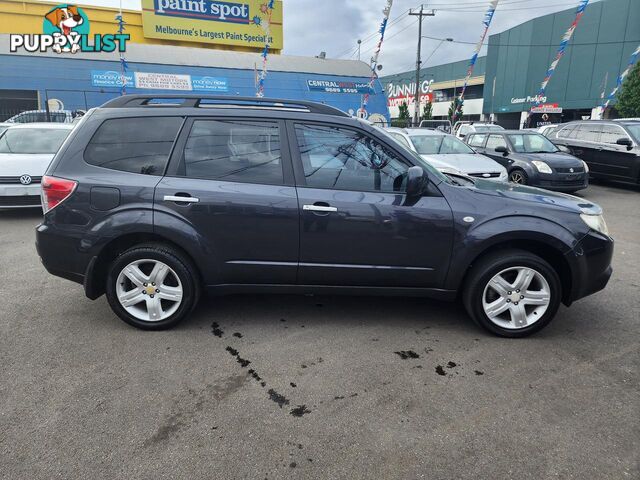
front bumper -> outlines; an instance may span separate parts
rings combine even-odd
[[[530,182],[531,185],[549,190],[563,192],[570,192],[588,188],[588,173],[566,174],[555,173],[551,174],[542,174],[538,173]]]
[[[28,185],[15,184],[0,185],[0,208],[18,208],[41,207],[41,187],[39,183]]]
[[[591,230],[577,245],[573,250],[566,254],[567,259],[572,266],[572,284],[569,295],[565,296],[565,303],[568,304],[604,289],[612,274],[611,260],[613,255],[614,243],[612,238]]]

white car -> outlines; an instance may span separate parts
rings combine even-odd
[[[53,157],[73,128],[72,124],[50,123],[31,123],[11,126],[0,135],[0,208],[41,207],[40,193],[41,189],[40,181]]]
[[[508,178],[507,170],[500,164],[488,157],[477,153],[470,147],[454,136],[437,130],[421,129],[410,129],[390,128],[386,131],[399,143],[420,155],[425,161],[444,173],[460,173],[474,177],[506,182]]]

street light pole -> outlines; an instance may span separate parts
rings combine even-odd
[[[358,57],[358,61],[362,60],[361,59],[361,46],[362,40],[358,39],[357,42],[358,47],[357,53]]]

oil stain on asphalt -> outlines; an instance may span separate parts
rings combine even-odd
[[[403,360],[405,360],[410,359],[408,358],[415,359],[420,358],[420,355],[413,351],[413,350],[410,350],[406,351],[399,351],[393,352],[400,356]]]

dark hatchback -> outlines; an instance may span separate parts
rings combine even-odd
[[[446,300],[461,299],[473,320],[491,332],[508,337],[522,337],[539,330],[551,321],[561,303],[568,304],[604,288],[610,278],[613,247],[600,207],[585,200],[522,186],[441,173],[375,126],[325,105],[299,101],[226,97],[161,97],[133,95],[118,98],[88,113],[79,123],[51,163],[42,183],[44,220],[37,228],[36,248],[48,272],[83,284],[86,295],[93,300],[105,294],[113,311],[126,322],[141,329],[167,329],[189,316],[203,290],[213,294],[246,293],[319,293],[422,296]]]
[[[588,165],[583,161],[560,149],[544,136],[536,132],[530,132],[519,130],[506,130],[502,132],[494,132],[490,134],[472,134],[466,140],[469,145],[481,154],[488,156],[504,166],[508,172],[510,181],[518,184],[534,186],[556,191],[567,192],[574,192],[588,187]]]

